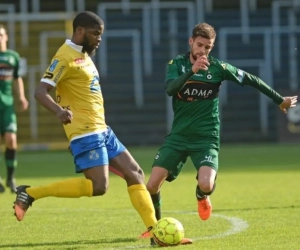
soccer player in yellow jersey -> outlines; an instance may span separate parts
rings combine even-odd
[[[27,210],[35,200],[51,196],[57,197],[76,198],[84,196],[100,196],[105,194],[108,187],[109,165],[122,174],[127,183],[129,196],[133,206],[140,215],[147,229],[151,229],[156,223],[155,213],[149,193],[144,185],[144,175],[142,170],[125,147],[118,139],[112,130],[105,122],[103,100],[98,72],[91,58],[101,41],[101,36],[104,30],[104,23],[95,13],[85,11],[77,15],[73,21],[73,35],[71,40],[67,40],[58,50],[36,89],[35,97],[39,103],[55,115],[62,123],[69,141],[77,173],[83,173],[86,178],[72,178],[48,185],[35,187],[24,185],[17,187],[16,198],[14,206],[15,214],[18,221],[22,221]],[[56,86],[56,103],[48,93]]]

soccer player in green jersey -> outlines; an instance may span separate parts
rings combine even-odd
[[[28,109],[28,100],[25,98],[23,81],[18,73],[20,60],[18,53],[12,50],[7,49],[8,36],[5,27],[0,24],[0,132],[4,139],[6,147],[5,154],[5,160],[7,169],[6,186],[10,188],[11,192],[15,192],[16,186],[14,178],[14,174],[17,163],[16,155],[17,145],[17,123],[16,114],[14,108],[14,100],[13,91],[15,92],[19,102],[21,111]],[[0,180],[0,193],[5,191],[4,184]]]
[[[193,30],[192,35],[189,39],[190,50],[188,53],[178,56],[169,62],[166,75],[165,88],[167,94],[172,97],[174,115],[171,133],[166,136],[164,144],[159,148],[154,161],[151,175],[147,184],[147,188],[151,194],[152,200],[156,209],[156,215],[157,219],[161,218],[160,203],[161,205],[160,189],[164,181],[173,181],[177,177],[186,161],[187,157],[190,157],[197,171],[197,181],[196,194],[198,206],[198,212],[201,219],[206,220],[210,217],[212,210],[212,206],[209,197],[213,192],[216,186],[216,180],[218,168],[219,141],[220,137],[219,103],[218,94],[222,80],[230,80],[242,86],[248,85],[263,93],[275,102],[285,114],[287,108],[295,107],[297,100],[297,96],[289,97],[283,97],[271,88],[259,78],[229,64],[221,61],[209,55],[214,45],[216,33],[213,27],[205,23],[200,23],[195,26]]]

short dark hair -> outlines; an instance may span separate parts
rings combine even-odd
[[[206,23],[198,23],[194,28],[192,32],[192,38],[196,38],[196,37],[200,36],[207,39],[215,39],[216,37],[216,32],[214,28],[210,25]]]
[[[99,25],[99,26],[104,24],[103,20],[97,15],[94,13],[89,11],[85,11],[80,13],[74,18],[73,23],[73,32],[75,32],[77,27],[82,27],[86,28],[93,27],[97,25]]]

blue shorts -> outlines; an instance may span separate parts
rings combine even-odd
[[[109,160],[115,157],[121,153],[126,150],[125,146],[120,142],[110,127],[108,127],[106,131],[81,138],[71,141],[70,146],[74,159],[74,163],[76,168],[76,172],[79,173],[86,169],[98,166],[109,165]]]

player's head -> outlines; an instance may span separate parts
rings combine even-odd
[[[7,45],[8,37],[6,29],[4,25],[0,24],[0,49],[5,49]]]
[[[192,32],[192,36],[189,39],[191,57],[195,60],[199,57],[204,55],[207,56],[213,48],[216,35],[215,29],[210,25],[206,23],[198,23],[194,28]]]
[[[78,14],[73,21],[73,38],[75,42],[79,45],[83,46],[83,50],[89,54],[89,55],[93,55],[96,49],[99,45],[101,41],[101,35],[103,34],[104,28],[104,23],[101,18],[92,12],[86,11],[85,11]]]

